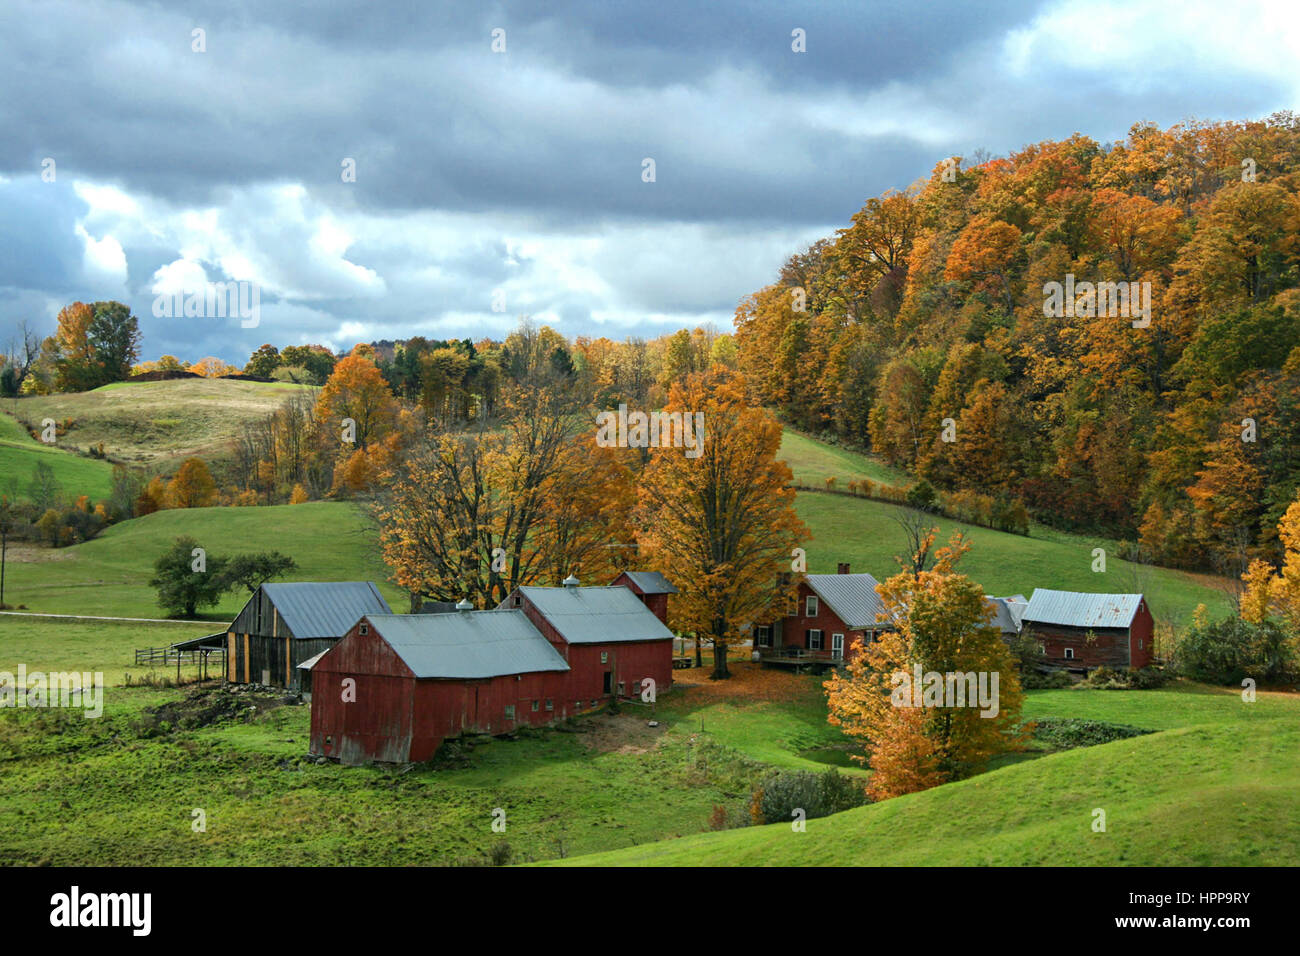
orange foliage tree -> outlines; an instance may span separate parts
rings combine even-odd
[[[1014,660],[998,632],[990,626],[990,612],[981,586],[953,568],[968,547],[957,534],[947,547],[939,549],[930,570],[899,572],[877,588],[894,629],[869,646],[855,641],[856,652],[843,672],[837,671],[825,683],[831,722],[865,743],[866,755],[855,758],[869,764],[873,772],[867,791],[880,800],[967,776],[981,768],[989,757],[1019,743],[1018,721],[1023,697]],[[969,674],[987,674],[988,689],[997,674],[996,712],[943,696],[946,681],[939,683],[940,694],[933,696],[930,675]],[[910,691],[917,668],[925,677],[920,705]],[[920,545],[928,551],[934,536],[930,532]]]
[[[703,412],[704,436],[699,457],[687,457],[683,449],[661,448],[653,452],[641,480],[635,517],[638,541],[652,565],[670,576],[681,590],[672,603],[673,624],[712,644],[714,652],[714,679],[728,678],[727,648],[745,639],[741,628],[765,616],[780,592],[780,573],[790,570],[791,551],[810,535],[794,510],[789,466],[777,458],[783,429],[765,410],[747,404],[744,377],[718,365],[708,372],[694,374],[672,387],[666,411],[686,416]]]

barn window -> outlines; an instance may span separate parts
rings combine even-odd
[[[608,663],[608,652],[602,651],[600,657],[601,663],[604,664]]]
[[[617,685],[617,694],[620,696],[625,696],[625,682],[619,681]]]
[[[1064,650],[1064,659],[1074,659],[1074,649],[1067,646]]]
[[[531,709],[534,713],[539,711],[540,703],[537,699],[532,701]]]
[[[547,699],[545,709],[548,711],[554,711],[554,704],[553,699]]]
[[[359,633],[362,635],[368,635],[368,623],[361,623],[359,627]]]
[[[772,630],[771,626],[757,626],[755,631],[756,635],[756,645],[762,647],[772,647]]]
[[[515,595],[513,601],[513,605],[518,608],[521,604],[521,598],[519,595]]]
[[[806,597],[805,610],[805,617],[814,617],[818,615],[819,606],[818,597],[815,595],[810,595]]]
[[[1143,639],[1139,638],[1139,650],[1143,650]]]
[[[808,649],[813,650],[819,650],[823,648],[823,633],[821,629],[810,629],[806,631]]]
[[[515,720],[515,705],[505,705],[504,710],[506,720]]]
[[[594,708],[598,706],[598,701],[593,699],[590,705],[593,709]]]

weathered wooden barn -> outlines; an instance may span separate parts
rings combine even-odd
[[[805,574],[797,585],[797,601],[785,616],[751,627],[753,646],[763,663],[784,665],[833,664],[852,659],[855,640],[870,643],[891,626],[883,617],[885,608],[876,591],[878,581],[868,573],[851,573],[849,564],[840,562],[836,574]]]
[[[410,615],[374,614],[363,616],[338,644],[322,655],[312,668],[311,753],[353,764],[370,762],[420,762],[430,759],[444,740],[465,733],[505,734],[522,725],[541,725],[574,714],[573,703],[563,693],[570,667],[522,611],[474,611],[467,608],[451,614]]]
[[[1154,659],[1154,620],[1143,595],[1070,592],[1036,588],[1021,617],[1022,630],[1033,635],[1044,649],[1047,665],[1085,671],[1102,666],[1137,669],[1150,665]]]
[[[512,592],[500,606],[523,611],[570,666],[566,694],[572,701],[589,701],[592,707],[614,696],[638,696],[641,692],[644,677],[654,680],[657,694],[671,687],[673,634],[643,600],[627,586],[582,587],[572,575],[560,588],[523,586]]]
[[[991,625],[998,630],[1005,639],[1011,639],[1020,634],[1022,626],[1022,618],[1028,602],[1022,594],[1005,597],[985,596],[992,614]]]
[[[299,664],[336,644],[364,614],[392,612],[374,584],[369,582],[280,582],[263,584],[250,598],[226,631],[226,679],[235,683],[263,683],[297,690],[301,689]]]

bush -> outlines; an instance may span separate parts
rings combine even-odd
[[[1255,625],[1234,616],[1214,623],[1194,625],[1177,645],[1174,655],[1174,666],[1178,673],[1193,680],[1222,685],[1240,684],[1247,677],[1260,681],[1274,682],[1288,679],[1296,674],[1296,661],[1286,632],[1274,620]]]
[[[1081,686],[1096,689],[1115,689],[1119,690],[1138,689],[1152,689],[1163,685],[1170,679],[1170,675],[1158,668],[1150,667],[1139,669],[1116,669],[1103,666],[1091,671],[1081,683]]]
[[[1150,733],[1150,731],[1129,726],[1093,720],[1062,718],[1043,718],[1034,722],[1033,738],[1049,744],[1055,749],[1063,749],[1107,743],[1116,740],[1125,739]]]
[[[1021,675],[1021,689],[1064,689],[1073,686],[1074,681],[1068,671],[1055,669],[1045,672],[1031,670]]]
[[[934,488],[925,479],[921,479],[907,488],[905,495],[906,502],[909,506],[919,510],[926,511],[930,510],[935,503],[937,495]]]
[[[755,823],[789,822],[794,818],[794,811],[802,810],[806,819],[821,817],[865,804],[866,798],[863,787],[851,778],[843,776],[833,767],[819,774],[808,771],[773,771],[765,776],[754,791],[751,803],[751,814]]]

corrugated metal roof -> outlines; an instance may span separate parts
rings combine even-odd
[[[622,572],[628,576],[644,594],[676,594],[680,591],[660,573],[653,571],[626,571]]]
[[[341,637],[364,615],[375,613],[391,614],[391,609],[372,582],[280,582],[263,584],[262,589],[291,631],[295,639]]]
[[[311,670],[315,665],[327,652],[333,648],[328,648],[309,658],[298,665],[298,669]]]
[[[993,625],[1000,629],[1004,634],[1017,633],[1021,630],[1021,620],[1028,603],[1023,595],[1016,595],[1009,597],[995,597],[986,595],[986,600],[992,605],[994,612],[994,618]]]
[[[1118,594],[1060,591],[1038,588],[1034,592],[1022,617],[1023,623],[1037,623],[1088,628],[1129,628],[1143,598],[1142,594]]]
[[[490,610],[427,615],[367,614],[377,633],[389,644],[418,678],[472,679],[546,671],[568,671],[570,666],[520,610]]]
[[[872,575],[865,573],[844,574],[807,574],[804,579],[816,593],[849,628],[858,629],[875,627],[881,623],[878,615],[885,614],[884,606],[875,589],[879,583]]]
[[[604,587],[520,587],[520,591],[560,633],[568,642],[573,644],[624,642],[673,639],[674,635],[641,601],[631,590],[620,585]]]

